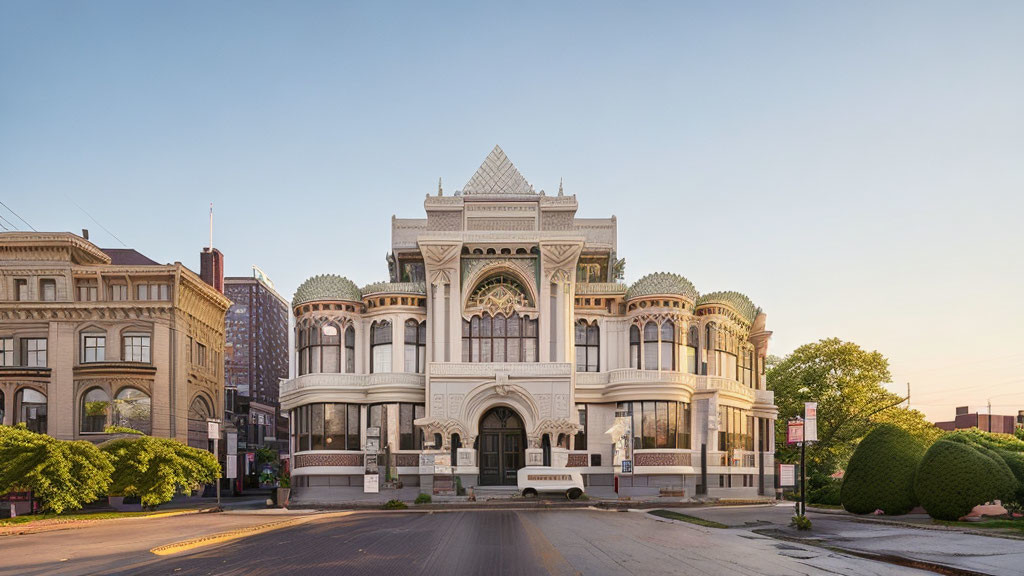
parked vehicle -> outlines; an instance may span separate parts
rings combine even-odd
[[[541,493],[561,493],[571,500],[577,499],[584,494],[584,487],[582,474],[578,471],[562,468],[556,468],[545,466],[528,466],[518,470],[517,482],[519,490],[524,497],[534,497]]]

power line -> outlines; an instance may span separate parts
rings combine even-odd
[[[18,214],[15,212],[8,206],[1,201],[0,202],[0,206],[3,206],[32,230],[38,232],[34,227],[33,227]]]
[[[8,230],[12,228],[17,231],[17,226],[5,218],[4,218],[2,214],[0,214],[0,222],[5,223],[8,225],[3,227]],[[7,227],[9,226],[10,228]]]
[[[120,243],[126,248],[128,248],[128,245],[115,235],[108,229],[104,226],[89,213],[83,208],[70,198],[65,196],[70,202],[80,210],[102,229]]]

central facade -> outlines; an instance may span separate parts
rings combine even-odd
[[[773,431],[777,410],[763,380],[769,332],[765,330],[765,316],[747,297],[735,292],[701,293],[679,274],[651,273],[629,286],[621,282],[624,262],[617,257],[616,219],[578,219],[576,197],[535,191],[497,146],[462,190],[446,196],[441,188],[423,202],[427,218],[393,220],[389,281],[360,287],[342,276],[326,275],[309,278],[297,291],[292,305],[296,320],[295,378],[281,386],[282,409],[290,411],[293,484],[297,498],[329,499],[336,486],[363,486],[363,473],[376,462],[381,477],[421,486],[423,492],[491,484],[515,484],[517,469],[528,464],[579,467],[589,485],[612,485],[617,476],[620,493],[751,496],[774,494]]]

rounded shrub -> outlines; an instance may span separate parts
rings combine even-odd
[[[894,425],[884,424],[877,427],[862,440],[851,458],[846,470],[840,492],[840,500],[845,510],[859,514],[867,514],[879,509],[890,515],[906,514],[918,504],[914,488],[915,475],[925,450],[917,439],[904,430]]]
[[[956,520],[966,515],[976,506],[993,500],[1006,498],[1015,492],[1016,482],[1006,463],[991,450],[968,442],[942,438],[931,446],[922,459],[915,479],[915,492],[925,510],[935,519]]]

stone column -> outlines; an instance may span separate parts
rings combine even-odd
[[[431,330],[430,340],[431,350],[430,358],[435,362],[443,362],[445,345],[444,327],[447,311],[444,306],[444,286],[443,279],[439,278],[437,283],[432,283],[430,286],[431,291],[428,314],[430,318],[429,326]]]
[[[4,402],[3,409],[4,407],[4,414],[2,424],[5,425],[13,425],[15,421],[15,416],[14,412],[15,406],[15,387],[10,387],[3,390]]]

